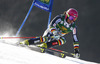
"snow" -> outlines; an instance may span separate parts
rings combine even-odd
[[[41,53],[27,49],[28,48],[13,46],[14,45],[5,44],[5,43],[1,41],[0,44],[0,64],[97,64],[97,63],[86,61],[74,58],[70,57],[62,58],[52,55],[45,53]]]

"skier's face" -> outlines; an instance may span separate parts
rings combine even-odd
[[[74,22],[74,20],[71,20],[68,18],[67,22],[70,24]]]
[[[68,16],[65,17],[66,21],[70,24],[73,23],[76,19],[76,17],[71,16],[67,17]],[[67,20],[67,18],[68,18],[68,19]]]

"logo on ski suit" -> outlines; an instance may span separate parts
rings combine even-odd
[[[70,31],[68,27],[67,29],[64,25],[58,23],[56,26],[56,28],[58,28],[61,32],[62,34],[66,34],[70,32],[71,30]]]

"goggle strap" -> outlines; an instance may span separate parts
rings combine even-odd
[[[68,17],[71,16],[67,13],[66,13]]]

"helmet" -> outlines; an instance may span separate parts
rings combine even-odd
[[[70,20],[70,18],[75,21],[77,19],[78,15],[78,11],[76,10],[77,9],[71,8],[65,12],[65,18],[69,17]]]

